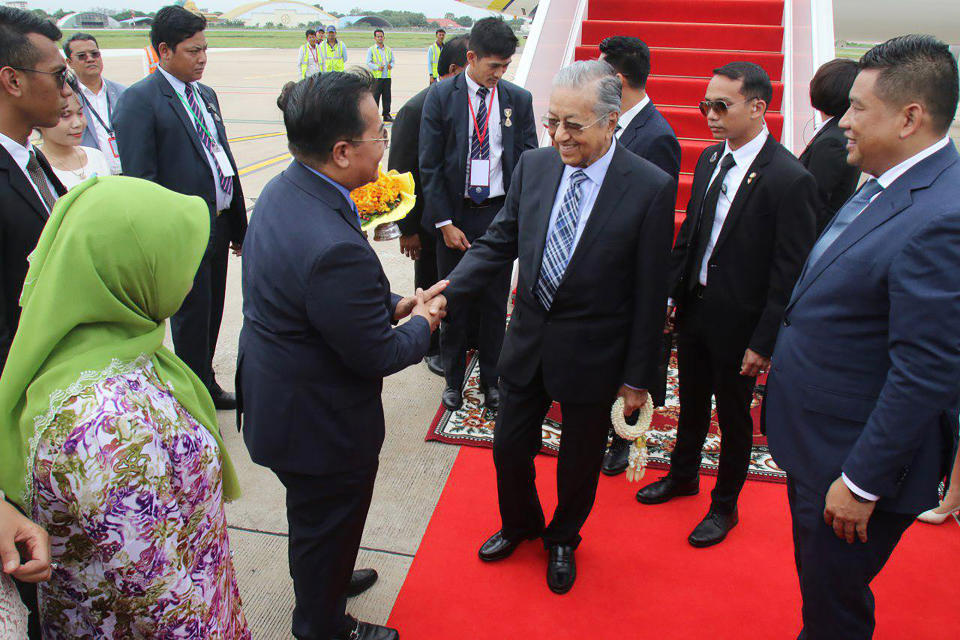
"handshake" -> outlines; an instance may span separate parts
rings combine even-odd
[[[446,316],[447,299],[440,293],[449,285],[449,280],[442,280],[426,290],[417,289],[415,295],[402,298],[397,304],[394,315],[394,321],[397,322],[408,316],[421,316],[429,323],[431,332],[435,331],[439,326],[441,319]]]

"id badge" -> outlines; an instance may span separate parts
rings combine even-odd
[[[115,136],[109,136],[108,141],[109,145],[114,158],[119,158],[118,148]]]
[[[234,173],[230,161],[223,147],[218,144],[215,147],[215,158],[219,166],[221,172],[224,177],[234,176]]]
[[[470,159],[470,187],[489,187],[490,183],[490,159]]]

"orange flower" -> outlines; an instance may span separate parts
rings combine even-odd
[[[378,180],[368,184],[351,192],[351,197],[355,203],[361,216],[365,220],[388,213],[397,206],[400,200],[400,195],[403,182],[396,177],[380,172]]]

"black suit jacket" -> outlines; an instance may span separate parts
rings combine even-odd
[[[739,363],[748,347],[766,358],[771,355],[787,301],[815,239],[815,222],[819,204],[815,181],[794,156],[771,136],[767,140],[740,185],[725,221],[708,264],[708,281],[703,302],[711,319],[710,338],[716,352],[724,359]],[[677,304],[679,328],[683,331],[683,313],[689,289],[687,278],[698,278],[699,265],[693,265],[695,236],[704,196],[724,146],[720,144],[704,149],[696,166],[691,196],[672,254],[672,296]]]
[[[517,385],[527,384],[541,366],[546,389],[553,399],[562,402],[604,402],[612,400],[622,383],[649,390],[656,403],[663,404],[663,379],[659,372],[667,291],[667,278],[676,191],[672,179],[652,164],[618,145],[581,237],[571,257],[548,313],[534,295],[543,255],[551,212],[565,166],[553,147],[528,152],[521,158],[503,208],[481,239],[476,240],[451,275],[446,294],[453,314],[461,299],[480,288],[501,269],[519,257],[517,300],[504,341],[498,367],[501,377]]]
[[[619,143],[635,154],[648,160],[673,177],[675,182],[679,180],[681,151],[679,143],[672,128],[653,103],[649,102],[630,122],[620,135]]]
[[[424,318],[415,317],[396,329],[390,325],[399,297],[392,295],[377,255],[362,234],[357,216],[339,191],[296,161],[266,185],[256,204],[242,258],[243,325],[240,337],[237,376],[239,409],[244,415],[243,436],[253,461],[274,470],[317,475],[367,468],[376,464],[384,436],[384,415],[380,396],[383,378],[421,360],[430,345],[430,329]]]
[[[201,196],[207,203],[212,215],[216,216],[216,187],[207,158],[196,131],[173,87],[160,72],[155,72],[131,86],[124,92],[118,101],[113,119],[124,174],[149,180],[182,194]],[[228,217],[231,241],[242,244],[247,226],[247,215],[237,167],[229,146],[216,94],[211,87],[197,83],[201,97],[214,119],[220,144],[228,156],[234,172],[233,196],[229,210],[222,214]]]
[[[853,194],[858,184],[861,172],[858,168],[847,163],[846,139],[843,130],[839,126],[839,118],[833,118],[820,129],[799,157],[801,163],[815,177],[821,202],[817,217],[817,232],[818,236],[836,213]]]
[[[28,268],[27,256],[33,251],[49,216],[47,209],[22,170],[4,148],[0,147],[0,253],[0,264],[2,268],[0,291],[0,373],[4,366],[17,328],[21,310],[19,301]],[[63,195],[66,190],[38,149],[36,153],[39,164],[55,189],[57,197]]]
[[[399,110],[392,126],[391,135],[392,140],[388,163],[388,170],[396,170],[401,173],[411,172],[415,182],[416,203],[410,213],[397,223],[404,236],[416,235],[421,229],[421,223],[424,206],[423,188],[419,168],[419,144],[421,119],[424,105],[427,95],[434,85],[429,85],[407,101]]]
[[[449,219],[457,226],[463,213],[466,183],[466,165],[469,146],[468,134],[470,118],[467,83],[463,73],[437,83],[428,94],[424,103],[419,144],[419,156],[422,185],[425,201],[422,224],[429,230],[433,230],[436,223]],[[504,189],[509,192],[513,172],[523,151],[538,147],[531,92],[502,79],[497,85],[496,95],[499,105],[503,144],[502,166]]]

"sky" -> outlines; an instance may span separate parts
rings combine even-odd
[[[468,15],[477,18],[495,14],[488,11],[476,9],[452,0],[301,0],[309,4],[319,4],[328,10],[346,13],[356,7],[371,10],[389,9],[422,12],[429,18],[443,17],[446,13],[451,12],[457,16]],[[61,8],[68,11],[79,11],[93,8],[122,9],[128,8],[147,12],[157,10],[169,2],[145,0],[28,0],[28,7],[44,9],[51,12]],[[212,11],[227,11],[253,0],[194,0],[200,8]]]

